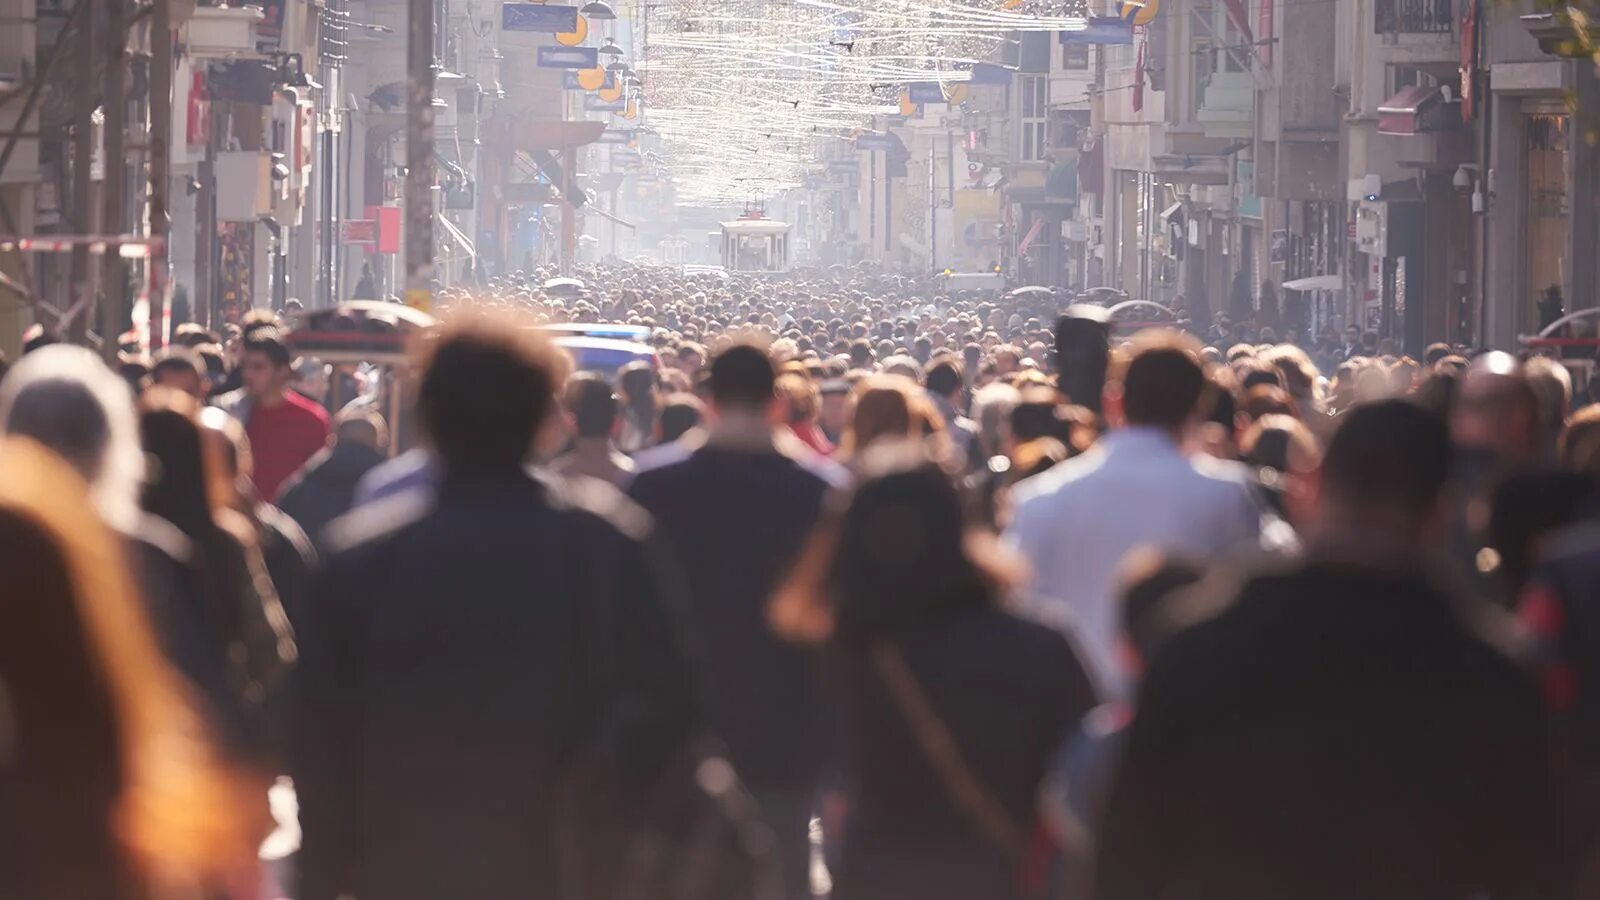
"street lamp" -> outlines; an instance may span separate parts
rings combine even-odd
[[[614,20],[618,17],[612,7],[607,3],[600,0],[593,0],[580,8],[579,13],[588,18],[597,21],[608,20]]]
[[[615,43],[614,39],[608,38],[604,44],[597,49],[598,53],[603,55],[620,57],[623,53],[622,48]]]

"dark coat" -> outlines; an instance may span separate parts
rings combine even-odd
[[[916,735],[910,719],[887,687],[869,652],[840,647],[830,653],[830,684],[842,709],[843,768],[849,799],[840,866],[835,874],[834,900],[1013,898],[1019,896],[1026,859],[1013,857],[970,814],[957,806],[950,789]],[[1058,747],[1097,699],[1089,677],[1068,641],[1055,631],[985,606],[955,612],[894,640],[973,778],[1005,808],[1017,829],[1032,831],[1039,785]]]
[[[318,549],[322,549],[323,534],[328,524],[353,509],[357,486],[363,476],[386,459],[378,450],[353,442],[341,442],[316,454],[304,467],[285,484],[278,498],[277,507],[297,522]]]
[[[1420,576],[1311,563],[1290,572],[1253,578],[1222,614],[1173,639],[1149,670],[1104,821],[1095,893],[1098,900],[1137,900],[1175,896],[1237,900],[1432,900],[1557,896],[1559,822],[1552,796],[1546,728],[1533,681],[1448,599]]]
[[[677,749],[691,726],[690,689],[662,604],[658,576],[645,557],[646,517],[607,487],[590,483],[556,486],[512,475],[497,481],[443,484],[436,500],[412,493],[363,507],[332,527],[333,553],[313,586],[296,685],[297,726],[292,767],[301,810],[304,900],[329,900],[341,894],[389,899],[560,897],[557,799],[564,780],[603,744],[623,771],[645,773]]]
[[[773,451],[746,451],[704,447],[682,462],[638,474],[628,492],[656,520],[663,546],[675,558],[687,581],[686,629],[693,633],[698,683],[711,727],[727,742],[732,759],[746,783],[756,790],[810,791],[819,777],[827,744],[816,654],[780,640],[767,625],[767,603],[779,580],[789,572],[817,517],[828,483],[799,462]]]

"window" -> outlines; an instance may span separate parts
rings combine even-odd
[[[1045,157],[1048,98],[1048,76],[1026,75],[1017,77],[1020,104],[1018,110],[1021,129],[1019,158],[1024,161],[1036,161]]]
[[[1062,69],[1068,71],[1084,71],[1089,69],[1089,46],[1084,44],[1067,44],[1062,46]]]

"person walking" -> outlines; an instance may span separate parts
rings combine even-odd
[[[357,486],[363,477],[383,462],[388,442],[387,427],[382,417],[374,413],[350,412],[337,416],[330,445],[321,450],[282,487],[277,506],[301,526],[321,553],[325,548],[323,538],[328,525],[354,508]]]
[[[781,418],[773,363],[760,347],[736,343],[716,355],[709,370],[712,418],[704,443],[684,460],[637,474],[628,493],[654,517],[664,548],[679,565],[688,583],[683,628],[695,638],[698,685],[711,729],[727,742],[732,762],[754,795],[779,841],[777,852],[791,900],[809,896],[809,821],[828,742],[814,652],[782,642],[767,625],[766,604],[777,583],[792,566],[819,511],[833,473],[779,425]]]
[[[120,538],[108,527],[91,501],[89,486],[68,463],[31,439],[0,438],[0,570],[7,572],[8,590],[0,614],[0,732],[6,739],[0,747],[0,897],[111,900],[159,895],[163,878],[215,885],[246,883],[256,870],[254,855],[267,826],[260,794],[222,762],[180,676],[167,665],[133,584]]]
[[[236,408],[230,410],[245,426],[254,455],[254,481],[262,501],[274,503],[283,484],[327,443],[328,417],[326,410],[289,388],[293,373],[289,349],[282,336],[274,327],[254,330],[244,338],[241,365],[245,396]]]
[[[612,440],[619,417],[618,404],[611,385],[599,374],[580,371],[568,379],[563,395],[563,406],[573,439],[569,450],[549,463],[548,470],[553,474],[565,477],[579,476],[593,478],[615,486],[633,475],[634,462],[618,451]]]
[[[1533,679],[1506,654],[1486,611],[1443,589],[1428,562],[1443,552],[1441,495],[1450,469],[1450,444],[1444,423],[1405,401],[1381,401],[1351,410],[1333,437],[1321,465],[1318,519],[1303,561],[1254,576],[1220,597],[1222,613],[1171,640],[1152,661],[1107,807],[1094,890],[1096,900],[1127,900],[1183,894],[1250,900],[1410,899],[1560,897],[1566,874],[1544,714]]]
[[[1018,485],[1013,494],[1016,507],[1006,538],[1027,559],[1035,575],[1030,594],[1049,613],[1064,608],[1098,679],[1114,697],[1126,694],[1127,681],[1116,658],[1119,628],[1114,577],[1127,554],[1144,546],[1198,558],[1209,558],[1256,545],[1261,534],[1263,507],[1253,492],[1251,473],[1242,466],[1187,452],[1184,447],[1210,392],[1193,339],[1170,332],[1147,332],[1139,337],[1122,372],[1113,374],[1105,392],[1105,411],[1114,429],[1084,454]]]
[[[964,525],[960,494],[947,476],[914,441],[876,447],[857,462],[862,483],[825,516],[795,573],[773,602],[772,620],[786,636],[825,643],[830,688],[840,713],[842,776],[849,793],[839,864],[834,871],[834,900],[914,897],[926,900],[1024,897],[1041,866],[1034,800],[1053,751],[1097,701],[1091,679],[1062,634],[1003,611],[998,600],[1013,578],[997,543],[980,544]]]
[[[446,896],[565,898],[562,835],[591,795],[568,807],[565,788],[590,761],[605,760],[625,777],[614,789],[630,797],[677,751],[694,725],[692,690],[664,608],[660,578],[643,550],[649,521],[615,492],[591,481],[549,482],[529,476],[526,464],[564,376],[564,357],[519,319],[476,315],[445,323],[422,362],[417,411],[443,476],[434,494],[402,494],[358,508],[329,531],[330,559],[313,586],[295,691],[298,711],[293,771],[303,832],[301,900],[332,900],[340,895],[425,900]]]

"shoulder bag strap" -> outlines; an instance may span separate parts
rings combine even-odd
[[[893,700],[912,732],[922,752],[938,774],[953,804],[971,819],[994,845],[1012,857],[1026,857],[1029,845],[1028,830],[1017,821],[965,762],[951,732],[938,714],[900,650],[892,642],[883,641],[873,651],[873,661]]]

